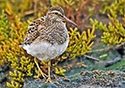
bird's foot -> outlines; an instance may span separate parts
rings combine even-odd
[[[53,84],[53,82],[50,77],[46,80],[46,83],[49,82]]]
[[[52,81],[50,77],[46,80],[46,84],[47,83],[49,82],[53,84],[53,83],[60,84],[58,82],[54,81]]]
[[[40,68],[38,75],[39,78],[40,74],[42,75],[45,80],[46,80],[46,77],[48,77],[45,73],[44,74]]]

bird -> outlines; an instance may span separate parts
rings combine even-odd
[[[69,42],[69,36],[67,28],[65,22],[68,22],[76,26],[77,28],[77,24],[65,16],[64,11],[62,8],[62,7],[57,6],[55,7],[50,7],[50,8],[46,14],[46,15],[33,21],[28,27],[27,33],[26,37],[25,37],[23,42],[20,46],[21,48],[22,46],[25,51],[26,49],[26,52],[34,57],[34,61],[39,71],[46,81],[47,82],[53,83],[53,81],[51,79],[50,74],[51,60],[62,54],[63,54],[67,47]],[[37,61],[37,59],[41,61],[48,60],[48,75],[47,75],[41,70],[39,65]],[[47,77],[48,79],[45,78]]]

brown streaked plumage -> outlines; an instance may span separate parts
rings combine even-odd
[[[67,29],[65,23],[62,22],[65,21],[72,23],[76,26],[78,26],[77,25],[66,17],[65,17],[63,9],[60,7],[51,7],[45,16],[33,21],[28,28],[27,34],[24,40],[24,41],[21,46],[26,50],[28,54],[30,54],[35,57],[36,57],[40,60],[45,60],[49,59],[50,60],[53,59],[58,56],[62,54],[66,49],[68,45],[69,39],[69,37]],[[48,65],[48,77],[47,82],[52,82],[50,76],[50,61],[49,61]],[[45,78],[45,75],[40,69],[37,62],[36,63],[36,59],[34,59],[35,62],[43,77]]]

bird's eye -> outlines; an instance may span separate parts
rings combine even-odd
[[[59,15],[57,14],[59,13],[55,12],[56,15]]]

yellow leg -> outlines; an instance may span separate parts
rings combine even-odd
[[[49,60],[48,63],[48,79],[45,81],[48,82],[53,83],[50,76],[50,70],[51,64],[51,60]]]
[[[38,77],[39,77],[39,72],[41,73],[42,76],[44,77],[44,79],[46,80],[46,77],[49,77],[46,74],[42,72],[42,70],[40,68],[38,64],[36,58],[34,58],[34,61],[36,63],[36,66],[37,66],[38,70],[40,71],[38,72]],[[47,76],[45,77],[45,76]]]
[[[48,80],[47,78],[46,82],[49,82],[53,84],[53,83],[60,84],[58,82],[54,81],[51,80],[50,73],[51,61],[50,59],[48,62]]]

